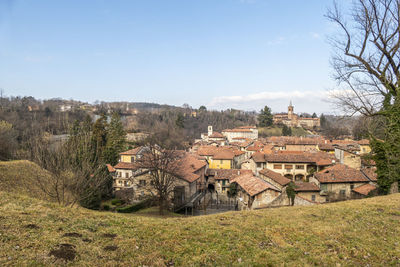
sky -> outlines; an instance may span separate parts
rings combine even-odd
[[[334,113],[333,107],[327,102],[328,90],[335,89],[336,84],[332,77],[333,70],[330,65],[331,48],[326,38],[334,33],[334,28],[323,15],[332,4],[332,0],[288,0],[284,1],[262,0],[65,0],[0,0],[0,86],[6,96],[33,96],[40,99],[56,98],[73,99],[89,102],[100,101],[120,101],[149,102],[181,106],[186,103],[195,108],[204,105],[209,109],[220,110],[230,108],[258,111],[267,104],[275,112],[285,112],[291,99],[296,112]]]

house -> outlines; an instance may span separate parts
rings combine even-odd
[[[355,199],[364,198],[369,196],[373,196],[377,194],[377,188],[375,185],[371,184],[365,184],[363,185],[362,185],[353,189],[352,192],[352,198]]]
[[[308,182],[296,181],[295,183],[295,187],[296,197],[298,197],[310,202],[318,203],[322,203],[326,202],[326,197],[324,194],[320,195],[320,189],[316,184],[312,182]]]
[[[340,200],[344,200],[352,198],[352,191],[356,188],[366,184],[370,184],[371,180],[359,170],[355,169],[343,164],[336,164],[321,171],[314,174],[310,181],[316,183],[320,188],[322,193],[327,194],[327,200],[330,201]]]
[[[237,192],[238,206],[240,210],[247,209],[253,209],[261,207],[269,204],[280,195],[280,190],[271,184],[257,177],[252,174],[245,174],[235,178],[232,182],[233,183],[237,184],[238,189]]]
[[[346,144],[348,145],[335,146],[335,156],[338,160],[339,163],[343,164],[355,169],[360,170],[361,166],[360,146],[357,144]]]
[[[213,169],[209,168],[206,173],[208,178],[208,181],[209,185],[213,185],[215,191],[218,195],[219,199],[225,200],[227,196],[227,192],[230,186],[232,180],[233,180],[237,177],[245,174],[249,175],[253,174],[251,170],[237,169]]]
[[[261,169],[269,169],[282,175],[291,180],[301,180],[306,181],[314,172],[319,171],[335,162],[333,156],[323,152],[308,152],[286,151],[280,151],[270,154],[255,153],[251,159],[256,167],[253,171],[258,174]]]
[[[202,141],[211,142],[215,142],[223,146],[226,144],[226,137],[220,133],[218,132],[213,131],[213,127],[212,126],[208,126],[208,132],[206,133],[202,133],[201,135],[201,139]]]
[[[371,152],[371,149],[369,140],[365,139],[364,139],[357,141],[357,142],[360,147],[360,154],[367,154]]]
[[[291,180],[278,173],[268,169],[263,169],[259,171],[260,178],[268,182],[276,187],[281,190],[288,185],[291,181]]]
[[[232,129],[226,129],[222,131],[222,135],[223,135],[227,138],[228,142],[231,142],[235,140],[234,138],[246,138],[254,140],[258,138],[258,130],[256,126],[241,126],[243,127],[239,127]]]
[[[287,113],[282,113],[274,114],[273,116],[273,120],[274,124],[283,124],[289,127],[302,127],[306,129],[312,129],[316,127],[320,127],[320,119],[318,118],[307,118],[301,117],[298,115],[294,113],[294,107],[291,102],[290,102]]]
[[[201,156],[205,157],[209,164],[210,168],[215,169],[235,169],[240,168],[241,164],[245,161],[246,157],[245,152],[232,147],[225,146],[221,147],[213,146],[201,146],[197,148],[197,154]]]
[[[113,180],[113,190],[116,192],[124,190],[130,192],[132,201],[137,201],[157,193],[152,185],[153,181],[148,169],[144,168],[143,165],[138,163],[134,157],[145,157],[148,150],[140,150],[143,148],[138,148],[120,153],[121,160],[114,166],[106,166],[110,171],[114,171]],[[180,205],[189,199],[198,192],[207,188],[205,173],[206,173],[208,166],[207,162],[204,158],[182,151],[176,151],[177,155],[176,163],[174,161],[174,173],[176,177],[173,183],[173,200],[175,205]]]

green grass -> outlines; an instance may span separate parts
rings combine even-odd
[[[259,134],[261,136],[269,137],[272,136],[282,136],[282,127],[274,125],[273,126],[267,127],[262,127],[258,128]],[[309,134],[306,130],[300,127],[301,128],[294,128],[293,126],[292,131],[292,135],[295,136],[305,136]]]
[[[50,265],[109,266],[163,266],[171,264],[178,266],[228,266],[232,265],[253,266],[302,266],[313,265],[336,266],[383,266],[400,264],[400,194],[307,207],[288,207],[255,211],[233,212],[208,216],[159,218],[144,215],[155,211],[145,210],[140,214],[122,214],[92,211],[81,208],[65,208],[49,202],[35,199],[20,194],[0,192],[0,266],[46,266]],[[71,244],[76,255],[73,261],[66,262],[49,255],[50,251],[57,249],[60,244]]]

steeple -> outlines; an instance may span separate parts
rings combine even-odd
[[[294,112],[294,108],[292,104],[292,102],[290,99],[290,105],[288,107],[288,118],[291,119],[292,119],[293,114]]]

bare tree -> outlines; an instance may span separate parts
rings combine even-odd
[[[177,180],[179,177],[180,170],[179,165],[180,164],[179,159],[183,156],[180,151],[164,149],[156,145],[148,145],[149,150],[136,160],[137,168],[149,171],[150,181],[150,186],[156,193],[159,205],[159,211],[161,216],[168,207],[169,201]]]
[[[368,116],[380,114],[383,105],[392,105],[396,100],[400,92],[399,81],[400,56],[399,52],[400,44],[400,2],[396,0],[358,0],[354,2],[350,15],[345,16],[335,2],[333,9],[328,11],[327,18],[338,26],[342,32],[329,39],[334,49],[334,55],[332,59],[332,64],[336,74],[335,78],[345,89],[331,92],[336,100],[339,107],[349,114],[361,113]]]
[[[109,175],[105,168],[105,164],[101,163],[94,147],[90,133],[80,134],[79,138],[70,138],[67,142],[58,146],[51,146],[49,142],[42,137],[35,138],[31,143],[31,159],[41,167],[50,173],[48,180],[38,176],[36,178],[37,185],[47,196],[56,201],[61,205],[73,207],[77,203],[87,207],[92,207],[90,203],[93,199],[100,200],[100,193],[106,191],[107,185],[110,180]]]
[[[332,92],[338,107],[342,108],[346,113],[351,115],[359,113],[368,117],[374,117],[379,116],[384,122],[384,135],[381,141],[375,137],[373,131],[369,132],[375,160],[378,168],[378,182],[383,192],[388,192],[391,185],[399,180],[400,164],[400,103],[399,99],[400,89],[399,83],[400,73],[400,0],[355,0],[349,14],[344,14],[335,2],[333,9],[328,11],[327,18],[340,28],[340,34],[335,35],[330,41],[334,49],[334,55],[332,59],[332,64],[336,74],[335,78],[342,87],[337,91]]]

